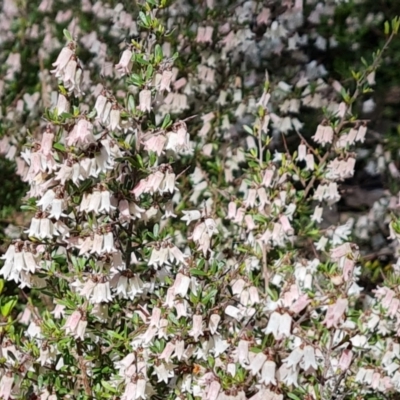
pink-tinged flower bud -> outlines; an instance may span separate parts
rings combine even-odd
[[[103,111],[102,115],[101,120],[103,124],[108,124],[108,122],[110,114],[112,108],[112,104],[110,102],[106,102],[106,104]]]
[[[249,368],[250,371],[253,376],[260,372],[263,366],[267,359],[267,357],[264,353],[260,352],[259,354],[258,352],[251,362]]]
[[[245,220],[246,226],[247,227],[246,232],[249,232],[255,229],[256,226],[252,217],[249,213],[248,215],[245,216]]]
[[[181,274],[183,273],[178,273],[177,275],[173,286],[175,295],[178,295],[182,297],[185,297],[188,291],[190,283],[190,279],[188,276]]]
[[[274,311],[271,315],[267,326],[264,331],[266,335],[267,334],[272,333],[276,340],[280,340],[286,337],[290,336],[292,319],[290,315],[286,313],[282,314],[278,313],[279,312]]]
[[[237,211],[236,214],[236,218],[235,216],[234,222],[238,224],[241,224],[244,218],[245,214],[245,209],[244,207],[240,207]]]
[[[142,179],[135,187],[131,192],[132,193],[133,193],[136,198],[138,198],[142,195],[141,194],[145,193],[146,190],[148,186],[148,181],[144,179]]]
[[[337,260],[340,259],[340,258],[353,253],[350,243],[346,242],[337,247],[333,249],[331,249],[331,257],[333,260]]]
[[[228,214],[227,218],[232,220],[235,219],[236,213],[236,203],[232,201],[231,201],[228,206]]]
[[[262,183],[266,188],[269,188],[272,182],[272,181],[274,174],[274,170],[269,169],[265,171]]]
[[[218,326],[221,319],[220,315],[218,314],[212,314],[210,317],[208,328],[209,328],[211,334],[213,335],[216,333],[217,333]]]
[[[104,236],[103,246],[101,252],[101,254],[107,253],[108,254],[112,253],[117,251],[115,247],[114,246],[114,236],[112,232],[107,232]]]
[[[345,282],[349,281],[351,279],[353,272],[355,264],[355,261],[350,259],[347,257],[346,257],[343,264],[343,278]]]
[[[323,145],[327,144],[332,143],[333,139],[333,136],[334,132],[331,126],[327,125],[328,126],[322,125],[318,125],[317,130],[315,134],[312,138],[314,141]]]
[[[396,295],[394,291],[388,288],[385,288],[385,294],[383,298],[381,299],[381,303],[384,308],[388,308],[390,305],[392,301],[395,296]]]
[[[290,307],[290,311],[296,314],[300,313],[301,311],[307,307],[310,302],[310,300],[306,294],[302,294]]]
[[[263,7],[260,13],[258,14],[257,19],[257,25],[263,25],[261,24],[267,25],[269,21],[271,16],[271,12],[270,8]]]
[[[130,73],[132,68],[133,63],[132,62],[132,56],[133,54],[131,50],[127,49],[126,49],[122,54],[119,62],[115,67],[118,72],[123,76]]]
[[[158,358],[161,360],[166,360],[164,361],[169,362],[173,352],[174,352],[175,348],[175,346],[172,342],[168,342],[162,353],[160,354]]]
[[[218,396],[220,392],[221,386],[219,382],[214,380],[210,385],[209,387],[208,387],[206,400],[217,400]]]
[[[75,335],[73,336],[76,338],[80,338],[78,339],[84,340],[86,330],[88,322],[87,320],[83,320],[81,319],[78,324]]]
[[[161,92],[165,90],[169,92],[171,91],[170,86],[172,79],[173,75],[172,71],[166,70],[164,70],[162,74],[159,90]]]
[[[303,357],[303,351],[302,347],[296,347],[290,354],[288,357],[283,360],[283,361],[287,363],[287,367],[292,367],[296,368],[298,364],[299,364]]]
[[[6,372],[2,377],[0,381],[0,397],[4,399],[9,399],[11,394],[12,386],[13,388],[14,379],[13,374],[12,376],[11,372]]]
[[[103,115],[104,110],[108,100],[107,101],[107,97],[106,97],[101,94],[96,98],[95,108],[98,120],[99,119],[101,119]]]
[[[69,316],[63,328],[64,329],[66,330],[66,333],[74,333],[76,330],[78,326],[79,322],[82,318],[82,313],[78,310],[76,310]]]
[[[57,110],[57,115],[59,116],[63,114],[64,113],[68,113],[70,110],[70,104],[66,97],[60,93],[58,96],[56,108]]]
[[[250,189],[248,192],[247,198],[244,203],[245,207],[248,208],[254,207],[256,202],[256,197],[257,193],[256,189]]]
[[[97,303],[108,302],[112,301],[112,297],[111,294],[109,281],[105,281],[107,282],[100,282],[98,283],[94,286],[92,295],[90,299],[91,303],[95,304]]]
[[[157,327],[159,326],[159,322],[161,318],[161,309],[157,307],[154,307],[152,311],[152,315],[149,326],[152,327]]]
[[[275,362],[271,360],[266,360],[262,367],[261,376],[261,381],[266,385],[273,384],[271,385],[276,385],[277,383],[275,377],[276,366]]]
[[[380,373],[378,372],[374,372],[372,378],[372,380],[371,385],[372,389],[377,389],[379,386],[381,379],[382,378]]]
[[[166,136],[162,135],[156,135],[149,138],[149,139],[144,142],[144,147],[146,151],[151,151],[155,152],[160,157],[163,153],[164,147],[167,140]]]
[[[205,27],[200,27],[202,26],[198,27],[197,33],[196,42],[200,43],[204,43],[205,41],[205,36],[206,32]]]
[[[158,191],[163,192],[162,190],[162,186],[161,186],[165,178],[165,176],[161,171],[157,171],[153,174],[149,175],[148,180],[147,188],[146,189],[146,193],[154,194]]]
[[[398,298],[394,298],[390,304],[390,305],[388,309],[388,315],[393,318],[394,318],[397,313],[398,309],[399,309],[400,301]]]
[[[334,304],[329,306],[327,311],[326,316],[323,322],[329,328],[334,327],[332,326],[336,327],[344,315],[347,309],[348,304],[348,300],[343,298],[339,298]]]
[[[66,141],[69,146],[85,145],[96,142],[93,134],[93,126],[90,122],[85,119],[80,119],[69,134]]]
[[[338,107],[337,111],[337,115],[339,118],[343,118],[345,115],[347,110],[347,106],[345,102],[341,102]]]
[[[55,319],[59,319],[63,317],[65,313],[65,306],[60,304],[57,304],[51,313],[54,317]]]
[[[355,158],[351,157],[350,156],[345,164],[345,173],[344,171],[345,178],[349,178],[353,176],[356,162]]]
[[[47,156],[51,153],[54,138],[54,134],[50,132],[45,132],[43,135],[41,143],[41,148],[40,150],[43,155]]]
[[[49,217],[50,218],[54,218],[57,220],[59,220],[61,216],[65,216],[67,215],[63,213],[64,204],[64,200],[59,198],[55,198],[57,199],[54,199],[52,204],[51,207],[51,211]]]
[[[109,123],[109,129],[113,131],[113,130],[120,129],[119,122],[120,124],[120,110],[117,108],[112,108],[111,112],[110,110]]]
[[[310,369],[311,368],[317,371],[318,367],[318,366],[315,359],[315,352],[314,348],[310,345],[306,345],[303,350],[303,354],[304,370],[306,371]]]
[[[317,223],[321,223],[322,222],[322,218],[323,208],[319,206],[317,206],[314,211],[313,216],[312,214],[311,220],[317,222]]]
[[[358,130],[357,132],[356,141],[358,141],[362,143],[364,143],[365,137],[367,131],[367,127],[363,125],[361,125]]]
[[[69,47],[64,47],[61,51],[56,61],[52,65],[57,68],[49,72],[56,74],[56,78],[61,76],[60,74],[66,67],[74,53]]]
[[[151,91],[146,89],[144,90],[142,90],[139,94],[139,106],[138,108],[143,112],[151,112],[152,107],[151,106]]]
[[[52,239],[54,234],[55,235],[59,235],[58,234],[54,228],[54,225],[52,221],[47,218],[42,218],[40,221],[40,229],[38,237],[41,239]]]
[[[342,353],[340,358],[339,361],[338,366],[341,370],[342,371],[346,371],[350,367],[353,356],[353,354],[352,350],[348,349],[345,349]]]
[[[290,233],[294,231],[287,216],[285,215],[281,215],[279,218],[279,220],[285,233]]]
[[[185,301],[179,301],[175,303],[176,315],[177,313],[177,319],[179,319],[182,317],[186,317],[188,316],[187,309],[187,302]]]
[[[94,236],[92,249],[90,253],[92,254],[96,254],[100,255],[102,253],[103,243],[104,236],[96,233]]]
[[[202,319],[202,315],[197,315],[197,314],[193,316],[193,324],[192,328],[189,332],[189,336],[192,336],[197,343],[199,336],[201,336],[204,334],[202,326],[203,321]]]
[[[168,192],[172,194],[175,190],[175,179],[176,177],[174,173],[167,172],[165,175],[165,177],[163,183],[161,188],[160,186],[160,191],[161,193],[165,193]]]
[[[64,86],[68,89],[73,86],[74,86],[75,82],[75,75],[77,68],[77,61],[73,59],[70,59],[65,69],[64,76],[62,77],[63,79]]]
[[[131,217],[129,209],[129,203],[127,200],[123,199],[118,204],[119,217],[121,221],[128,221],[132,218]]]
[[[249,342],[245,340],[240,340],[236,351],[236,356],[235,360],[239,362],[242,367],[248,366],[249,362]]]
[[[185,78],[181,78],[174,82],[173,87],[175,91],[177,91],[184,87],[187,83],[187,79]]]
[[[175,351],[173,355],[174,358],[175,356],[178,360],[179,362],[182,358],[185,350],[185,344],[183,340],[177,340],[175,344]]]
[[[306,157],[307,153],[307,147],[303,143],[298,146],[298,151],[297,160],[300,161],[304,161]]]
[[[227,367],[226,365],[226,370],[227,374],[229,374],[233,377],[235,377],[236,373],[236,364],[232,363],[228,363]]]

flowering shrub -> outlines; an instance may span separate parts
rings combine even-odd
[[[310,42],[321,48],[324,38],[317,33],[300,35],[304,21],[303,1],[285,1],[283,9],[254,2],[205,2],[203,11],[182,1],[147,0],[126,11],[122,5],[82,2],[83,13],[98,16],[100,34],[121,39],[123,29],[135,38],[122,45],[119,60],[111,64],[96,30],[86,34],[71,10],[58,11],[57,21],[70,21],[63,45],[48,72],[42,55],[42,94],[26,96],[4,119],[8,125],[18,113],[26,118],[24,131],[4,137],[1,145],[8,158],[14,158],[19,141],[28,141],[16,163],[22,180],[30,184],[25,209],[33,214],[29,226],[7,249],[0,275],[18,285],[23,301],[5,295],[2,299],[0,396],[4,399],[219,399],[395,399],[400,390],[399,265],[395,264],[371,294],[360,286],[361,241],[380,223],[388,223],[391,240],[399,240],[400,226],[396,216],[397,198],[387,195],[373,205],[370,218],[327,224],[328,212],[341,198],[340,185],[354,174],[358,148],[368,136],[367,121],[358,116],[358,101],[371,92],[375,73],[400,26],[399,18],[384,24],[385,45],[344,84],[328,79],[323,66],[309,60],[300,49]],[[335,3],[312,3],[306,20],[315,25],[334,14]],[[375,164],[398,175],[396,166],[382,148]],[[19,70],[18,55],[9,56],[7,75]],[[11,0],[3,4],[3,18],[19,12]],[[46,108],[42,121],[37,118],[39,96]],[[51,10],[51,1],[42,1],[39,12]],[[42,43],[54,44],[52,33],[47,31]],[[282,67],[279,57],[287,51],[288,62]],[[30,122],[37,132],[26,140]],[[50,91],[57,80],[59,92]],[[50,21],[43,23],[51,31]],[[91,58],[82,49],[95,54]]]

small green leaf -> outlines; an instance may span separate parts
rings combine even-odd
[[[343,100],[347,103],[349,103],[350,99],[350,97],[347,91],[343,88],[342,87],[341,93]]]
[[[361,75],[360,72],[358,72],[351,70],[351,73],[353,77],[356,81],[358,81]]]
[[[215,298],[219,290],[213,289],[202,299],[202,303],[205,305],[213,298]]]
[[[3,317],[8,317],[13,309],[17,303],[17,299],[14,298],[14,299],[9,300],[7,303],[2,306],[1,307],[1,313]]]
[[[397,34],[399,28],[399,24],[398,17],[395,17],[391,22],[392,31],[396,34]],[[385,25],[385,30],[386,28],[386,27]],[[384,24],[386,25],[386,23]],[[386,35],[386,32],[385,33]]]
[[[65,112],[64,112],[61,114],[61,118],[64,120],[69,118],[73,118],[74,117],[73,114]]]
[[[125,338],[116,332],[111,330],[108,330],[107,332],[109,336],[119,340],[124,341],[125,339]]]
[[[254,134],[253,129],[247,125],[243,125],[244,130],[248,133],[252,135]]]
[[[175,324],[177,326],[179,326],[179,321],[173,313],[169,313],[168,316],[169,320]]]
[[[149,157],[149,164],[151,167],[155,165],[158,159],[156,153],[152,152],[150,152]]]
[[[164,118],[161,128],[163,129],[167,129],[171,123],[171,117],[169,113],[168,112]]]
[[[87,116],[88,119],[90,119],[96,116],[97,113],[95,109],[91,111]]]
[[[154,69],[153,70],[153,66],[150,64],[149,64],[146,71],[146,79],[149,80],[152,78]]]
[[[128,109],[130,113],[131,111],[131,113],[135,111],[135,102],[134,97],[133,95],[129,95],[128,100]]]
[[[150,25],[147,17],[142,11],[140,12],[139,13],[139,17],[145,27],[149,27],[149,25]]]
[[[53,146],[55,149],[65,152],[66,150],[65,146],[61,143],[54,143]]]
[[[28,205],[23,205],[19,208],[21,208],[21,210],[26,211],[35,211],[38,209],[34,206]]]
[[[196,269],[191,269],[190,272],[191,275],[196,276],[207,276],[207,273],[204,271]]]
[[[256,354],[261,352],[263,351],[259,348],[255,347],[250,347],[250,350],[251,352]]]
[[[101,384],[106,390],[107,390],[113,393],[117,393],[117,392],[116,388],[111,385],[107,382],[103,380],[102,379]]]
[[[390,26],[389,21],[385,21],[384,26],[384,31],[385,35],[389,35],[390,31]]]
[[[259,214],[255,214],[254,216],[253,214],[253,220],[257,221],[258,222],[265,223],[269,222],[268,221],[266,217]]]
[[[393,19],[392,24],[394,33],[397,34],[400,28],[400,17],[398,16],[397,16]]]
[[[64,35],[69,42],[72,42],[73,40],[71,33],[66,29],[64,29],[63,32]]]
[[[368,63],[364,57],[361,57],[361,61],[364,66],[367,67],[369,66]]]
[[[144,165],[142,157],[138,154],[137,153],[136,158],[141,168],[144,168]]]
[[[158,44],[156,44],[155,49],[155,60],[156,64],[158,64],[162,61],[163,57],[163,54],[161,46]]]
[[[142,86],[144,82],[142,78],[142,77],[137,74],[132,74],[130,80],[131,81],[133,85],[138,86]]]

